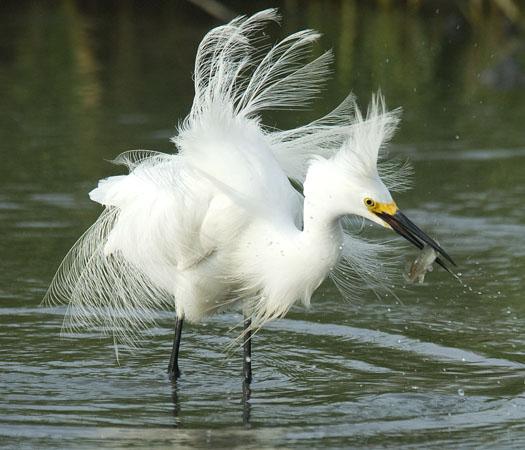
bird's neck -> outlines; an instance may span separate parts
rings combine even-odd
[[[340,256],[343,243],[344,235],[341,221],[341,217],[321,203],[305,198],[304,205],[304,228],[301,236],[305,250],[309,250],[313,253],[311,255],[313,261],[317,260],[321,265],[326,266],[327,274],[337,262]]]

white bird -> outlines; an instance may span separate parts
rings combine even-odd
[[[403,188],[407,171],[395,172],[391,166],[377,167],[384,146],[392,136],[398,121],[398,111],[387,112],[381,94],[374,97],[365,117],[359,112],[351,95],[325,117],[295,129],[282,131],[264,127],[259,116],[263,110],[301,108],[319,94],[333,56],[329,51],[308,63],[309,47],[320,35],[310,30],[294,33],[273,46],[263,44],[265,24],[279,19],[275,10],[266,10],[249,17],[241,17],[210,31],[203,39],[197,51],[194,76],[195,96],[191,110],[172,140],[179,152],[171,154],[135,150],[121,155],[114,162],[127,165],[130,174],[102,179],[89,197],[106,208],[94,225],[80,238],[63,261],[46,295],[46,301],[67,304],[66,328],[102,327],[118,341],[133,345],[139,334],[151,325],[159,308],[176,310],[176,331],[169,368],[170,378],[179,376],[178,353],[183,320],[194,322],[232,306],[241,307],[245,315],[243,380],[251,382],[251,332],[268,321],[282,316],[297,302],[309,305],[312,294],[329,275],[346,296],[362,285],[376,287],[387,277],[382,245],[351,234],[345,225],[346,217],[358,216],[394,230],[420,248],[427,244],[453,264],[442,248],[399,212],[387,187]],[[290,180],[303,187],[303,194],[294,188]]]

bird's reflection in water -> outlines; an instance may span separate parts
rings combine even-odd
[[[181,408],[179,399],[177,382],[172,380],[171,385],[171,397],[173,405],[173,408],[172,412],[175,419],[174,426],[176,427],[180,427],[181,425],[181,421],[180,416]]]
[[[243,382],[242,387],[242,416],[243,426],[250,427],[251,407],[251,389],[249,383]],[[172,381],[171,386],[171,398],[173,405],[172,413],[175,419],[174,426],[179,428],[182,424],[181,417],[181,404],[178,393],[178,386],[176,381]]]
[[[243,414],[242,412],[243,424],[247,427],[251,426],[250,425],[251,405],[250,401],[251,397],[251,391],[250,384],[244,381],[243,382],[242,400]]]

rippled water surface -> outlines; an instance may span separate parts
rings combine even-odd
[[[182,379],[173,387],[165,373],[172,337],[173,316],[168,311],[136,353],[121,352],[119,365],[115,360],[112,341],[93,333],[59,336],[64,309],[38,306],[62,257],[101,211],[86,195],[98,179],[121,171],[106,161],[133,147],[173,151],[168,139],[192,102],[191,66],[198,41],[207,30],[220,22],[188,3],[176,2],[146,8],[138,3],[4,2],[0,8],[0,446],[21,448],[226,447],[253,448],[377,447],[518,448],[525,447],[525,339],[523,285],[525,266],[525,48],[522,21],[511,22],[498,10],[476,9],[477,1],[459,12],[436,3],[422,9],[354,2],[282,2],[283,26],[273,30],[277,36],[310,26],[325,34],[318,49],[332,47],[335,52],[334,79],[311,111],[267,117],[269,124],[291,127],[326,112],[351,89],[365,105],[372,91],[381,86],[390,105],[404,107],[403,123],[390,149],[393,157],[410,159],[416,171],[415,189],[397,198],[408,214],[442,244],[458,261],[462,284],[438,269],[428,275],[424,285],[396,285],[397,298],[366,293],[351,303],[341,299],[333,285],[325,284],[316,293],[311,310],[295,309],[284,319],[268,325],[253,341],[254,384],[250,403],[241,404],[240,351],[226,354],[241,317],[233,312],[215,317],[202,324],[184,326],[181,361]],[[246,2],[229,2],[231,9],[246,13]],[[386,232],[365,230],[371,235],[384,238]],[[405,245],[406,261],[416,254]]]

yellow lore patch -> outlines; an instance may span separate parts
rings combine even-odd
[[[392,216],[393,215],[397,212],[398,208],[396,204],[394,202],[390,203],[386,203],[374,202],[372,206],[367,204],[367,208],[372,212],[376,214],[383,213],[385,213]]]

